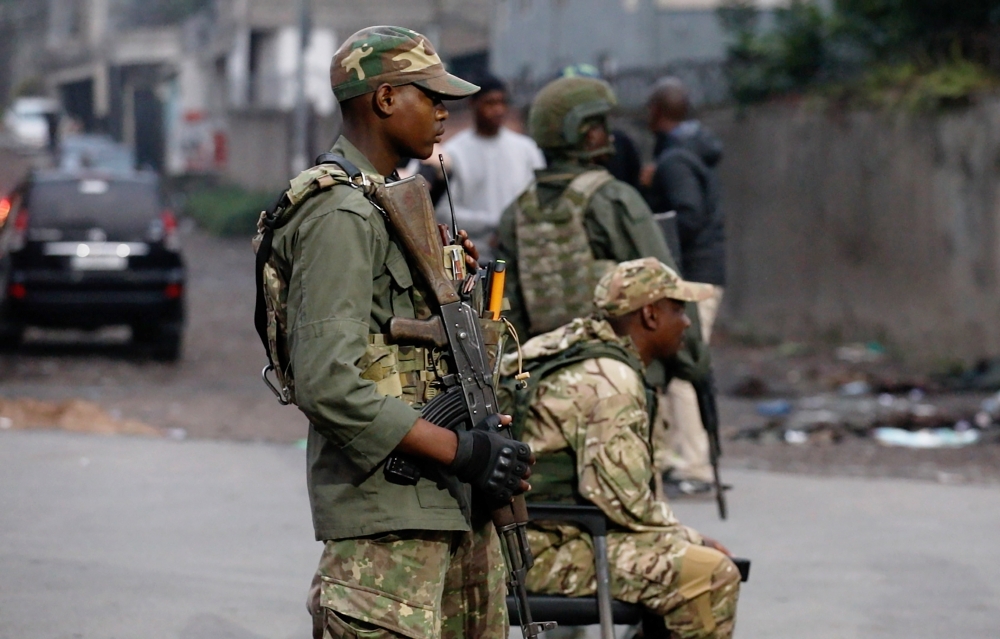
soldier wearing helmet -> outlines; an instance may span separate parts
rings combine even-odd
[[[529,337],[547,332],[593,312],[592,292],[600,277],[616,263],[651,256],[676,269],[675,261],[661,232],[642,196],[631,186],[614,178],[597,160],[613,151],[607,117],[618,101],[608,83],[591,77],[562,77],[546,85],[533,100],[528,117],[529,133],[545,154],[548,167],[536,172],[536,179],[503,214],[499,229],[498,258],[508,261],[507,294],[511,309],[505,314],[521,335]],[[690,303],[687,310],[694,326],[685,333],[685,343],[679,354],[651,367],[647,376],[656,386],[664,385],[669,376],[697,379],[708,371],[708,355],[700,336],[696,308]]]

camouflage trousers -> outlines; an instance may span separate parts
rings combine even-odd
[[[683,534],[648,532],[609,532],[607,536],[612,597],[622,601],[641,604],[653,612],[663,616],[666,627],[674,637],[682,639],[728,639],[732,636],[741,577],[734,563],[721,552],[689,541]],[[536,561],[527,578],[528,590],[535,593],[574,596],[593,596],[597,588],[591,537],[572,526],[540,524],[529,531],[529,541]]]
[[[314,639],[459,639],[464,638],[507,639],[508,621],[505,603],[505,568],[497,534],[491,524],[470,532],[430,531],[401,531],[369,537],[326,542],[307,604],[314,620]]]

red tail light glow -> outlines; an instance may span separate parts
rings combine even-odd
[[[169,235],[175,233],[177,230],[177,222],[176,217],[171,210],[164,210],[161,214],[161,219],[165,235]]]
[[[167,299],[172,300],[178,299],[182,296],[183,288],[181,284],[175,283],[167,285],[164,292]]]
[[[180,240],[178,230],[178,224],[177,219],[173,212],[169,210],[164,210],[161,214],[161,221],[163,232],[163,241],[165,248],[171,251],[180,251]]]
[[[13,299],[23,300],[27,294],[26,288],[23,284],[19,283],[14,283],[9,286],[8,292],[10,297]]]
[[[14,218],[13,225],[13,231],[10,237],[8,248],[11,252],[16,252],[22,250],[25,245],[27,237],[27,231],[29,224],[29,216],[26,208],[21,207]]]
[[[29,217],[27,209],[22,208],[15,217],[14,222],[14,228],[15,230],[23,233],[28,229]]]

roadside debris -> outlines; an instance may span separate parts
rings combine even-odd
[[[162,434],[159,429],[139,421],[113,416],[93,402],[77,399],[59,402],[48,402],[30,398],[0,398],[0,429],[59,429],[73,432],[99,434],[119,434],[157,436]]]
[[[966,446],[978,442],[980,438],[980,431],[975,429],[960,430],[947,428],[927,429],[916,431],[908,431],[903,429],[888,427],[875,428],[873,434],[875,439],[880,443],[885,445],[912,448],[954,448]]]
[[[902,396],[886,393],[875,394],[871,385],[864,381],[852,381],[841,386],[837,392],[814,395],[797,400],[777,399],[758,402],[755,412],[768,420],[765,425],[746,428],[735,434],[734,439],[744,439],[767,443],[783,442],[791,445],[832,444],[848,438],[870,438],[884,445],[917,448],[955,448],[987,441],[1000,440],[1000,393],[981,401],[978,410],[964,411],[939,406],[931,402],[922,390],[914,388]]]

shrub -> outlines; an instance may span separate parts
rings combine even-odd
[[[257,220],[261,211],[267,208],[273,203],[274,195],[265,193],[249,191],[234,185],[223,185],[196,191],[188,195],[184,207],[185,213],[195,220],[203,228],[214,234],[222,236],[246,236],[255,233]]]

